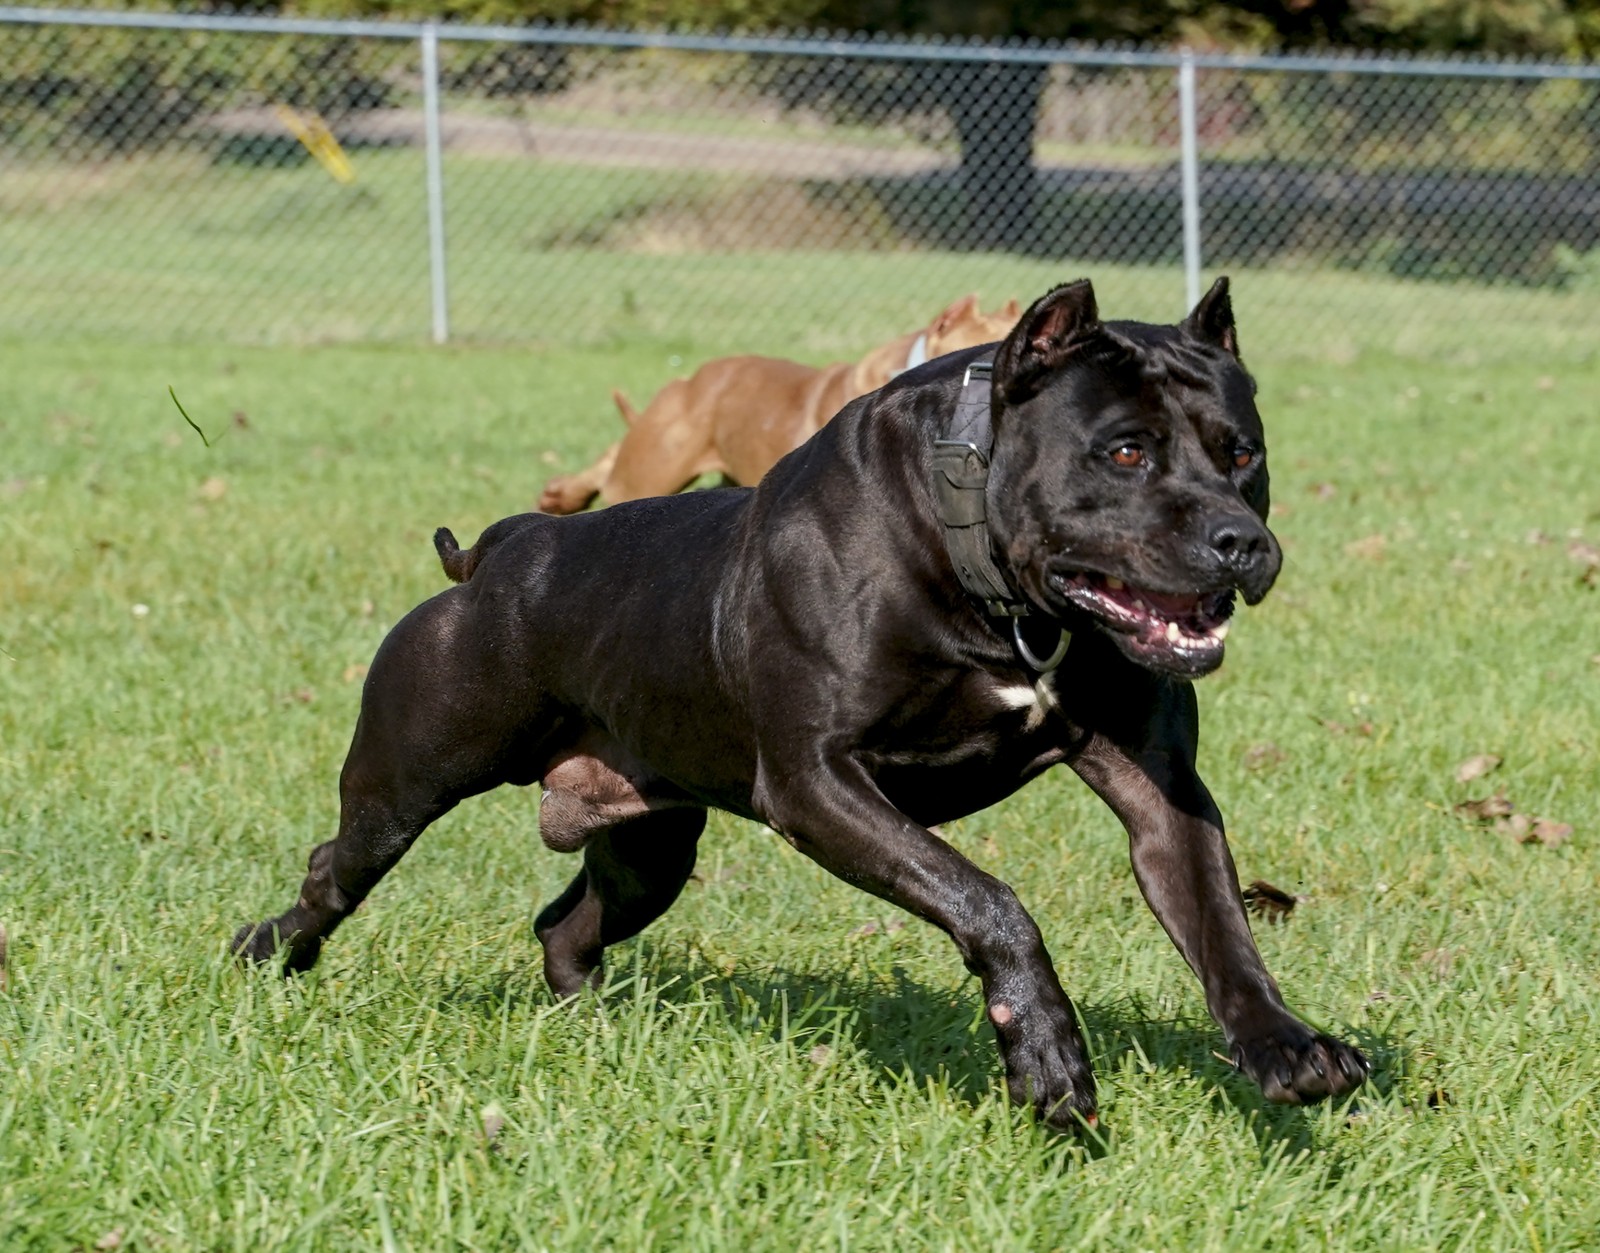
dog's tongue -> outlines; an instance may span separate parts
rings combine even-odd
[[[1200,598],[1195,595],[1180,595],[1141,590],[1136,592],[1125,588],[1124,593],[1130,596],[1144,601],[1147,606],[1163,619],[1180,619],[1197,614],[1200,608]]]
[[[1149,615],[1165,621],[1183,621],[1199,617],[1202,611],[1202,598],[1194,594],[1171,594],[1131,587],[1116,579],[1109,578],[1100,583],[1100,589],[1110,600],[1142,615]]]

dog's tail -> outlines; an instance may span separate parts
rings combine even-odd
[[[633,407],[624,393],[619,389],[613,389],[612,397],[625,423],[631,427],[635,425],[640,415]]]
[[[491,550],[508,538],[536,521],[547,521],[545,514],[527,513],[501,519],[485,529],[471,548],[462,549],[449,528],[441,527],[434,532],[434,545],[446,575],[455,582],[464,583],[471,579]]]
[[[433,541],[445,574],[455,583],[463,583],[470,579],[481,559],[481,554],[477,546],[465,550],[461,549],[455,537],[448,527],[440,527],[435,531]]]

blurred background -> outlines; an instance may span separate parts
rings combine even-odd
[[[714,4],[474,0],[436,24],[359,0],[294,14],[0,8],[0,334],[299,343],[424,340],[602,346],[632,338],[826,359],[923,325],[954,296],[976,290],[988,306],[1083,274],[1095,277],[1108,315],[1173,320],[1217,272],[1233,274],[1245,348],[1270,338],[1273,354],[1344,362],[1371,348],[1450,363],[1591,358],[1600,303],[1600,68],[1581,62],[1600,34],[1600,5],[1531,0],[1243,4],[832,4],[817,0],[722,0]],[[851,29],[827,36],[752,33],[796,26]]]

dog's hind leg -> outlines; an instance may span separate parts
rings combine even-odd
[[[570,475],[557,476],[548,480],[542,489],[536,505],[538,512],[555,515],[565,515],[581,512],[596,498],[611,472],[621,447],[621,440],[607,448],[594,463]]]
[[[350,915],[428,826],[465,798],[506,782],[532,782],[530,764],[533,752],[524,728],[535,724],[538,703],[508,692],[504,703],[463,700],[463,690],[483,685],[470,654],[460,653],[459,603],[446,594],[422,605],[397,626],[379,650],[363,691],[362,709],[340,779],[340,821],[336,838],[312,850],[304,883],[293,906],[279,916],[241,928],[232,943],[235,954],[262,963],[282,949],[286,974],[308,969],[316,962],[324,939]],[[520,710],[518,716],[484,717],[483,710]]]
[[[539,914],[534,929],[545,951],[544,964],[547,982],[558,996],[570,996],[600,979],[603,948],[636,935],[673,905],[694,869],[698,839],[705,825],[706,811],[697,807],[649,811],[591,835],[585,846],[583,869],[563,893]]]

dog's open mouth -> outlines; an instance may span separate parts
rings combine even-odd
[[[1068,602],[1096,618],[1111,631],[1130,658],[1159,669],[1194,675],[1205,674],[1217,667],[1222,659],[1236,596],[1232,589],[1191,595],[1160,593],[1133,587],[1113,576],[1085,573],[1050,574],[1051,584]]]

